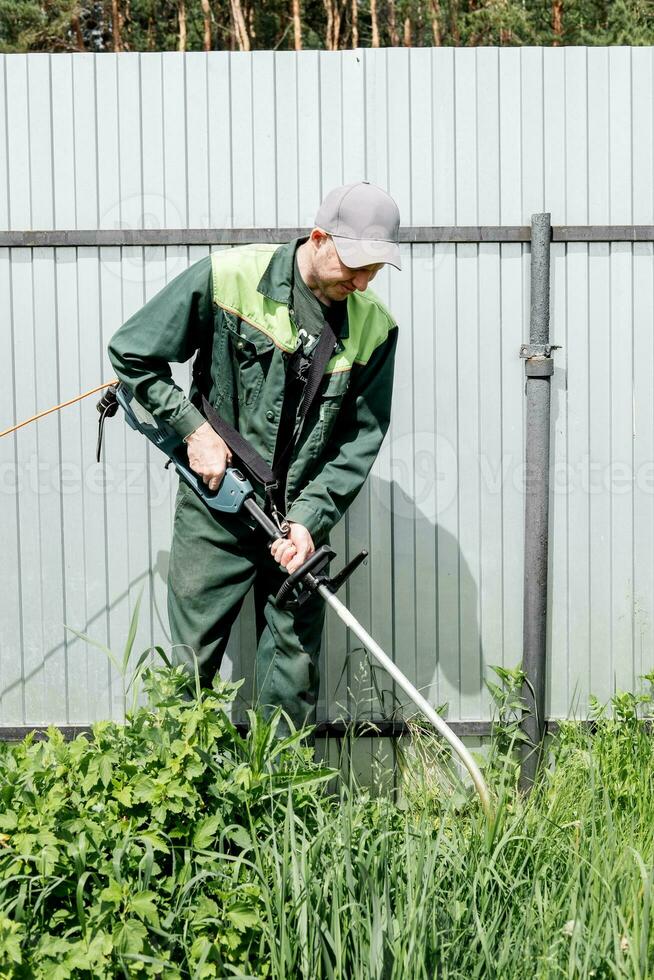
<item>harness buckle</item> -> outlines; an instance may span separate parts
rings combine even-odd
[[[265,485],[264,489],[267,501],[269,506],[271,518],[282,535],[282,536],[287,537],[290,530],[290,525],[286,519],[284,514],[279,510],[275,502],[273,492],[278,489],[279,485],[277,481]]]

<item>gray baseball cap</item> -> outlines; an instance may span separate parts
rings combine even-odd
[[[388,263],[401,270],[399,238],[400,212],[394,199],[378,186],[367,181],[360,181],[335,188],[327,194],[316,215],[315,225],[331,235],[341,261],[351,269],[378,263]]]

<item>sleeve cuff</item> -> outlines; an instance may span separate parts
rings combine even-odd
[[[319,513],[312,508],[300,501],[296,501],[291,506],[285,516],[288,521],[301,524],[308,530],[314,540],[314,542],[322,536],[326,536],[327,531],[324,520],[321,520]]]
[[[181,437],[186,438],[207,420],[202,414],[193,404],[189,402],[187,407],[174,419],[170,419],[170,424]]]

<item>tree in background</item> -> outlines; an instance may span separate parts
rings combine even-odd
[[[32,0],[0,0],[0,51],[49,51],[86,50],[86,42],[83,27],[83,12],[77,0],[45,0],[41,3],[37,3]]]
[[[85,51],[232,50],[321,48],[331,50],[355,47],[405,46],[554,45],[646,45],[654,43],[654,0],[268,0],[264,4],[251,0],[0,0],[0,51]]]
[[[459,19],[461,30],[466,38],[466,44],[472,46],[489,45],[536,44],[543,43],[537,39],[524,6],[511,0],[486,0],[478,5],[470,4],[468,11],[463,12]]]

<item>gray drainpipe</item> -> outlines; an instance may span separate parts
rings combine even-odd
[[[549,339],[550,257],[551,226],[549,213],[531,215],[531,275],[530,342],[522,347],[519,355],[525,359],[526,387],[526,441],[523,654],[522,668],[527,678],[523,690],[524,711],[522,728],[529,741],[523,744],[520,783],[522,789],[528,791],[533,783],[539,763],[545,731],[546,638],[547,630],[549,501],[550,441],[550,404],[551,382],[554,366],[551,353],[554,348]]]

